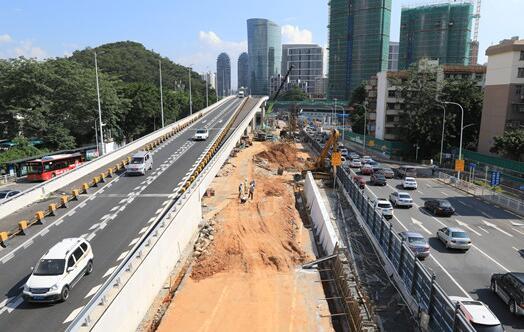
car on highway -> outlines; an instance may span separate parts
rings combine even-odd
[[[133,155],[130,162],[126,167],[126,175],[137,174],[145,175],[147,171],[153,169],[153,157],[149,152],[145,151],[139,151]]]
[[[416,190],[418,186],[415,178],[411,177],[405,177],[402,183],[403,190],[404,189],[409,189]]]
[[[360,155],[358,155],[358,154],[354,152],[350,152],[349,154],[349,158],[352,160],[356,159],[360,159]]]
[[[503,274],[493,274],[491,278],[491,290],[499,296],[508,306],[510,312],[516,315],[524,316],[524,272],[510,272]]]
[[[379,186],[386,186],[386,179],[383,173],[375,173],[375,172],[371,175],[370,180],[371,184]]]
[[[460,311],[476,331],[483,332],[502,332],[504,329],[500,321],[490,309],[487,305],[480,301],[474,300],[468,297],[449,296],[449,298],[456,307],[458,311]]]
[[[413,205],[413,201],[409,193],[403,192],[394,192],[390,194],[389,199],[391,203],[392,203],[394,207],[404,207],[411,208]]]
[[[360,160],[358,159],[352,159],[350,163],[349,162],[349,167],[352,168],[358,168],[362,167],[362,164]]]
[[[199,128],[201,129],[197,129],[194,136],[194,140],[197,141],[207,140],[207,139],[209,136],[209,130],[204,128]]]
[[[384,218],[388,220],[392,218],[393,216],[393,208],[390,202],[387,200],[383,198],[378,198],[374,205],[375,210],[377,210]]]
[[[412,177],[416,177],[417,173],[416,168],[412,166],[406,165],[401,165],[397,170],[397,174],[399,178]]]
[[[370,164],[373,170],[373,173],[381,173],[383,169],[381,165],[377,163],[375,164]]]
[[[71,290],[82,277],[89,274],[93,271],[93,253],[90,245],[84,238],[66,238],[56,244],[47,251],[40,259],[23,287],[23,291],[22,296],[25,301],[32,302],[62,302],[68,299]]]
[[[453,207],[450,202],[444,199],[431,199],[426,201],[425,200],[424,206],[426,210],[430,211],[433,215],[438,216],[444,216],[448,217],[454,214],[455,213],[455,209]]]
[[[363,164],[366,164],[373,161],[373,159],[369,156],[366,155],[362,157],[361,160]]]
[[[353,180],[357,185],[360,189],[364,189],[366,184],[366,181],[364,177],[360,176],[353,176]]]
[[[9,199],[10,198],[15,196],[20,193],[20,191],[14,190],[0,190],[0,203]]]
[[[363,175],[371,175],[373,172],[373,167],[371,165],[367,164],[363,164],[361,168],[360,169],[360,173]]]
[[[444,244],[446,248],[459,249],[467,251],[471,246],[471,240],[468,234],[463,230],[459,228],[455,227],[445,227],[437,230],[437,238]]]
[[[382,175],[383,173],[385,177],[389,179],[390,178],[394,178],[395,174],[393,170],[391,168],[387,167],[383,167],[381,171]]]
[[[339,151],[343,157],[348,158],[349,156],[349,152],[347,148],[343,147],[339,149]]]
[[[399,233],[400,238],[401,237],[417,258],[423,260],[429,256],[430,252],[430,247],[427,241],[421,234],[416,232],[405,231]]]

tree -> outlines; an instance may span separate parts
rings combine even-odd
[[[351,123],[352,131],[359,134],[364,134],[364,130],[365,120],[364,122],[365,113],[364,104],[366,100],[366,93],[365,86],[362,84],[354,90],[352,94],[350,104],[353,105],[353,111],[351,114]]]
[[[16,160],[33,156],[40,155],[47,152],[44,148],[44,150],[39,149],[34,146],[30,144],[29,140],[22,136],[18,136],[13,139],[14,147],[4,152],[0,152],[0,163],[4,163],[4,162]]]
[[[301,89],[297,86],[295,84],[292,88],[284,92],[284,93],[280,95],[278,99],[284,101],[303,101],[309,99],[308,95]]]
[[[507,131],[501,136],[494,137],[494,145],[490,150],[491,152],[500,154],[504,156],[513,160],[519,161],[523,160],[522,156],[524,155],[524,129],[517,129],[508,131]]]

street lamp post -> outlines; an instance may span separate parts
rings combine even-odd
[[[159,58],[159,73],[160,91],[160,99],[161,117],[161,122],[162,128],[165,126],[164,119],[163,99],[162,80],[162,72],[161,61]]]
[[[440,159],[439,163],[440,167],[442,167],[443,151],[444,140],[445,130],[446,111],[445,105],[439,104],[443,109],[443,116],[442,133],[441,142],[440,155]]]
[[[208,94],[209,76],[209,71],[206,71],[206,109],[209,105]]]
[[[363,144],[362,142],[363,148],[363,155],[365,154],[366,148],[366,139],[367,121],[367,107],[364,105],[366,104],[354,104],[354,106],[359,106],[363,107],[365,112],[364,115],[364,125],[363,140]]]
[[[462,106],[458,103],[454,102],[451,102],[443,101],[444,105],[445,104],[455,105],[459,107],[461,111],[461,123],[460,128],[461,126],[460,134],[459,153],[459,160],[462,160],[462,145],[463,139],[464,119],[464,110]],[[458,171],[458,175],[457,176],[460,181],[460,171]]]
[[[192,64],[191,64],[188,69],[189,77],[188,75],[189,85],[189,101],[190,111],[190,115],[192,115],[192,99],[191,82],[191,73],[192,69],[191,68]]]
[[[99,81],[98,75],[97,58],[97,54],[95,50],[94,54],[95,68],[96,86],[97,94],[98,106],[98,110],[100,129],[100,133],[101,151],[101,155],[105,155],[105,147],[103,135],[103,125],[102,121],[101,104],[100,96]]]

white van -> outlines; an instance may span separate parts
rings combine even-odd
[[[45,253],[39,261],[23,288],[23,300],[30,302],[48,302],[65,301],[69,296],[71,288],[80,280],[82,276],[90,274],[93,269],[93,253],[90,244],[82,238],[66,238],[55,245]]]
[[[149,152],[145,151],[139,151],[133,155],[131,161],[126,167],[126,175],[133,174],[138,174],[145,175],[145,173],[153,167],[153,160],[152,156]]]

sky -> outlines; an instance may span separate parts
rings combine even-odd
[[[328,0],[265,0],[261,1],[215,0],[152,0],[148,1],[132,0],[101,0],[79,1],[54,0],[50,1],[24,0],[0,0],[0,58],[23,56],[41,59],[70,55],[74,50],[97,46],[106,43],[127,40],[136,41],[182,65],[191,65],[197,72],[215,71],[217,55],[224,51],[229,54],[232,64],[232,83],[235,88],[237,79],[237,60],[240,53],[247,50],[247,34],[246,19],[256,17],[269,19],[282,26],[282,43],[315,43],[327,48]],[[479,40],[480,44],[480,63],[486,62],[485,49],[505,38],[519,36],[524,40],[524,25],[522,21],[523,0],[482,0]],[[400,14],[402,5],[429,3],[424,0],[393,0],[390,40],[399,41]]]

